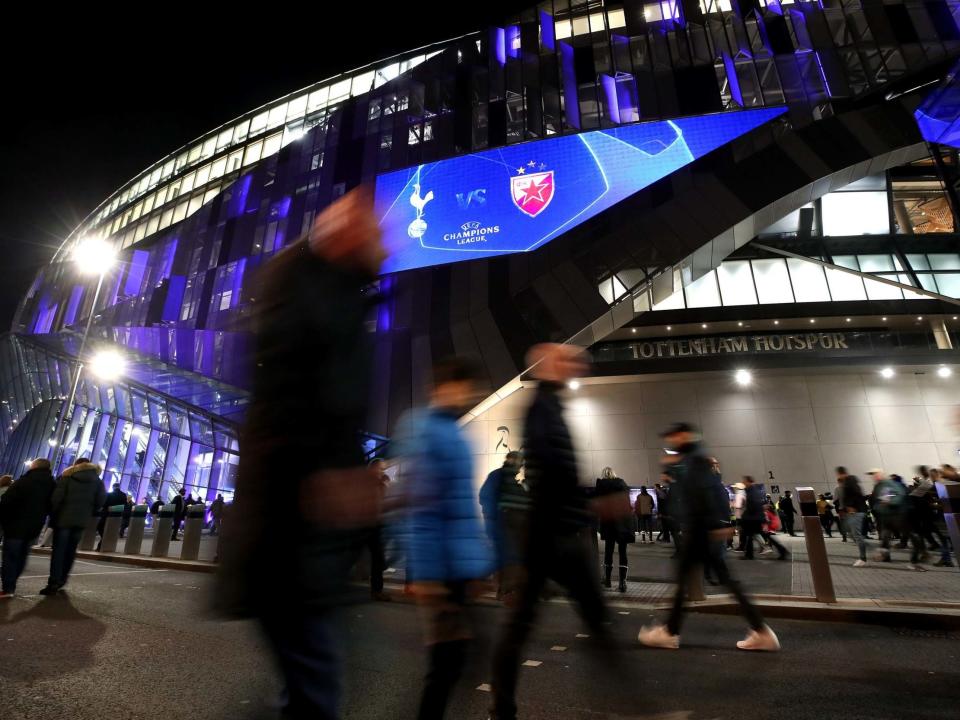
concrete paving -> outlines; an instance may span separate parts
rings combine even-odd
[[[690,614],[685,625],[680,652],[641,649],[633,640],[640,625],[651,620],[652,610],[616,607],[612,614],[613,630],[623,645],[621,657],[594,657],[574,612],[562,602],[543,605],[540,626],[523,657],[532,663],[522,671],[520,693],[521,717],[533,720],[699,720],[732,718],[809,720],[835,717],[908,720],[951,717],[960,698],[960,637],[956,633],[915,631],[903,628],[772,620],[785,649],[778,655],[748,655],[733,648],[745,629],[740,618]],[[85,561],[78,562],[66,596],[44,599],[36,595],[47,575],[47,557],[32,557],[20,587],[23,597],[0,602],[0,714],[4,720],[196,719],[271,717],[279,685],[257,629],[250,623],[221,621],[207,613],[210,575]],[[413,718],[424,666],[416,609],[405,602],[358,605],[340,612],[345,658],[343,718],[352,720]],[[489,647],[505,614],[502,608],[477,608],[481,636],[476,659],[453,698],[448,719],[484,718],[489,700]]]

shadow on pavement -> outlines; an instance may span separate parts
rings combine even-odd
[[[15,612],[23,604],[8,600],[0,605],[0,628],[5,635],[6,650],[16,652],[16,662],[4,663],[4,674],[7,679],[30,681],[69,674],[94,663],[93,649],[106,632],[105,624],[79,611],[65,593],[34,602],[29,609]],[[37,639],[41,639],[37,650]]]

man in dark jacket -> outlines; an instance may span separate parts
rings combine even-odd
[[[380,477],[366,465],[359,434],[367,419],[372,358],[365,321],[372,304],[365,290],[375,278],[384,255],[369,193],[354,190],[323,211],[307,235],[267,263],[257,296],[257,322],[251,399],[241,441],[242,448],[235,497],[224,533],[216,599],[220,610],[233,616],[254,616],[260,620],[286,680],[287,701],[283,717],[331,720],[338,717],[339,667],[334,640],[337,622],[334,608],[354,597],[348,576],[370,528],[379,522]]]
[[[50,572],[47,586],[39,592],[43,595],[55,595],[66,583],[76,555],[76,551],[84,530],[91,518],[102,508],[106,494],[100,475],[100,468],[85,458],[79,458],[72,467],[66,469],[57,482],[51,501],[51,525],[54,530]]]
[[[32,462],[28,471],[7,490],[0,499],[0,526],[3,530],[4,540],[2,558],[2,590],[0,598],[14,596],[18,578],[22,573],[28,558],[31,544],[41,531],[45,519],[49,513],[51,497],[54,489],[54,483],[49,459],[37,459]]]
[[[516,451],[510,451],[506,455],[502,466],[490,472],[481,487],[479,494],[479,500],[486,533],[495,550],[497,567],[502,568],[505,563],[504,554],[504,530],[500,510],[501,497],[508,484],[517,486],[516,477],[520,469],[521,461],[520,453]]]
[[[526,581],[495,651],[492,676],[493,706],[490,716],[496,720],[514,720],[517,711],[515,693],[522,649],[532,629],[536,606],[547,580],[552,579],[564,586],[578,605],[594,639],[609,644],[605,623],[607,615],[600,589],[596,558],[585,532],[591,522],[584,494],[579,487],[577,462],[569,430],[563,417],[560,393],[569,380],[583,374],[585,367],[579,349],[571,346],[547,344],[533,347],[526,362],[533,368],[532,373],[540,382],[526,416],[524,454],[531,501],[529,534],[525,551]],[[616,658],[611,658],[611,665],[617,667]]]
[[[114,483],[111,488],[111,491],[107,494],[100,512],[100,519],[97,526],[97,532],[100,538],[96,549],[99,551],[102,544],[108,512],[110,507],[121,505],[126,505],[127,497],[120,489],[120,483]]]
[[[848,473],[845,467],[841,466],[836,468],[836,474],[838,481],[844,514],[844,521],[847,533],[858,546],[859,558],[854,562],[853,567],[863,567],[867,565],[867,544],[864,538],[863,526],[867,508],[866,501],[858,478]]]
[[[782,517],[784,528],[791,537],[795,536],[795,516],[798,514],[793,502],[791,491],[787,490],[779,504],[779,511]]]
[[[171,537],[172,542],[178,540],[179,530],[186,514],[187,503],[185,499],[186,492],[186,488],[182,487],[172,501],[174,508],[174,512]]]
[[[677,570],[676,589],[672,609],[666,624],[642,628],[637,639],[646,646],[668,649],[679,649],[679,634],[683,617],[687,585],[692,572],[700,572],[700,566],[709,565],[720,583],[728,588],[738,601],[750,627],[749,635],[737,644],[738,649],[773,651],[779,650],[779,641],[771,629],[765,625],[758,611],[729,572],[724,557],[726,540],[732,533],[729,517],[729,506],[718,475],[711,471],[710,460],[697,442],[694,428],[686,423],[675,423],[663,433],[668,447],[680,454],[677,487],[680,501],[675,507],[676,518],[681,529],[681,547]]]

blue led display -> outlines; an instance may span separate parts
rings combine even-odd
[[[430,163],[378,176],[374,200],[389,255],[383,269],[385,273],[532,250],[700,157],[784,113],[786,108],[776,107],[651,122],[521,144]]]

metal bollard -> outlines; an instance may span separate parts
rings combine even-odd
[[[101,537],[99,551],[112,553],[116,551],[119,539],[119,534],[122,521],[122,516],[125,506],[123,505],[108,506],[107,515],[105,520],[103,533]]]
[[[960,553],[960,483],[949,483],[937,482],[936,488],[943,510],[944,518],[949,537],[952,543],[955,556],[960,557],[957,553]]]
[[[129,555],[139,555],[141,551],[142,542],[144,534],[146,517],[148,509],[146,505],[135,505],[132,511],[130,523],[123,552]]]
[[[828,558],[823,535],[823,529],[819,519],[816,502],[816,493],[812,487],[796,487],[796,492],[803,521],[804,534],[808,558],[811,571],[816,599],[821,602],[828,603],[836,603],[836,597]]]
[[[184,526],[183,541],[181,555],[181,560],[197,560],[198,558],[203,526],[204,517],[206,513],[206,506],[202,503],[190,505],[187,509],[186,518]]]
[[[84,551],[91,551],[95,548],[97,533],[97,529],[100,518],[99,508],[91,517],[81,537],[78,549]]]
[[[173,525],[173,519],[175,511],[175,505],[169,504],[162,506],[154,524],[154,539],[152,548],[150,554],[151,557],[166,557],[168,553],[170,544]]]

